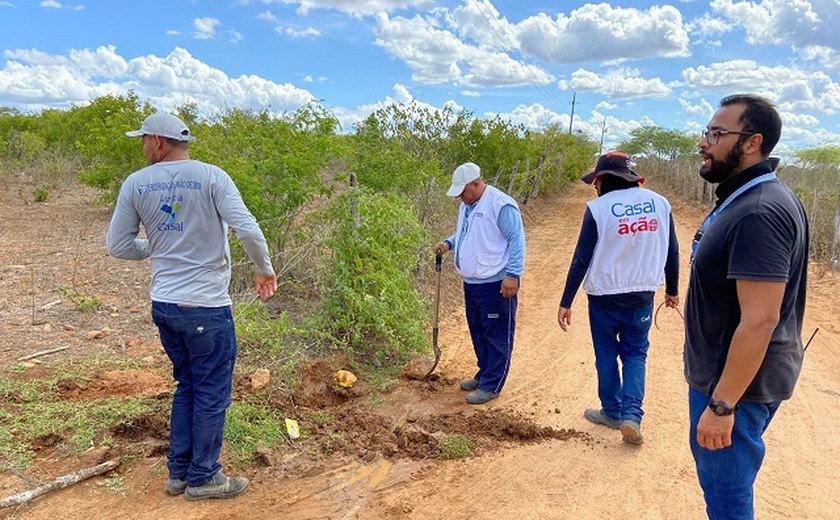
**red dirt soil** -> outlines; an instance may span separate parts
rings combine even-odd
[[[439,335],[444,354],[435,376],[426,382],[404,378],[380,399],[370,399],[363,380],[350,390],[338,391],[330,378],[342,366],[340,358],[315,361],[301,369],[302,386],[294,395],[281,398],[312,435],[267,454],[242,473],[252,479],[252,490],[234,500],[193,503],[164,494],[166,416],[150,414],[114,432],[117,448],[96,447],[80,455],[69,455],[56,435],[40,438],[37,459],[25,472],[0,472],[0,498],[33,487],[33,479],[47,480],[119,455],[131,454],[116,471],[48,495],[22,507],[0,511],[0,518],[47,519],[323,519],[463,519],[522,518],[595,520],[604,518],[703,519],[704,506],[687,443],[687,390],[682,375],[682,324],[677,313],[664,308],[651,335],[644,423],[645,444],[639,448],[622,444],[618,433],[586,422],[583,409],[597,404],[595,372],[584,295],[575,299],[572,330],[564,334],[556,324],[557,305],[590,189],[575,185],[565,198],[526,207],[528,254],[520,299],[515,352],[507,385],[499,399],[480,407],[466,406],[456,381],[473,373],[474,359],[460,302],[459,286],[450,264],[444,265],[444,303]],[[8,378],[19,357],[64,345],[68,350],[45,356],[14,377],[35,378],[49,375],[48,363],[94,353],[142,360],[143,369],[101,371],[88,380],[62,384],[60,399],[79,401],[107,396],[152,395],[166,399],[172,385],[148,310],[148,263],[122,262],[105,256],[103,245],[110,209],[89,204],[95,193],[74,183],[59,186],[47,204],[31,202],[32,183],[17,177],[0,182],[0,367]],[[767,455],[756,485],[757,518],[827,519],[840,517],[840,502],[834,489],[840,478],[840,324],[835,315],[840,298],[838,275],[819,271],[811,276],[804,334],[821,328],[808,351],[795,396],[783,405],[766,435]],[[694,205],[673,205],[683,252],[703,214]],[[442,438],[467,437],[476,451],[467,459],[445,460],[439,455]],[[64,295],[67,291],[96,296],[104,306],[94,313],[80,313]],[[115,477],[122,478],[122,494],[104,484]],[[247,392],[245,376],[237,376],[235,392]]]

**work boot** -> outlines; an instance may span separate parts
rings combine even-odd
[[[169,478],[165,486],[165,490],[169,495],[176,496],[180,495],[184,493],[187,486],[186,480],[180,479],[175,479]]]
[[[209,481],[201,486],[188,486],[185,491],[185,498],[191,501],[216,498],[230,498],[235,497],[245,492],[248,488],[250,483],[246,477],[227,477],[219,470]]]
[[[643,437],[640,428],[640,423],[632,420],[625,420],[621,422],[620,428],[622,435],[622,440],[626,443],[634,445],[639,445],[643,444]]]
[[[459,385],[462,390],[467,391],[473,391],[479,388],[479,380],[472,378],[474,379],[468,379],[460,381]]]
[[[621,428],[621,420],[611,418],[604,413],[603,409],[599,410],[587,408],[584,413],[584,417],[592,423],[605,426],[612,429],[617,430]]]
[[[466,397],[466,401],[470,404],[483,404],[488,402],[498,397],[499,394],[479,389],[477,389],[474,391],[469,393]]]

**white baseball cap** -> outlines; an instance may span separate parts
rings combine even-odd
[[[481,177],[479,165],[469,162],[461,165],[456,168],[453,173],[451,185],[446,194],[451,197],[459,197],[467,184]]]
[[[185,123],[175,116],[167,113],[157,112],[145,118],[139,130],[125,132],[128,137],[136,137],[144,135],[155,135],[182,141],[192,142],[197,141],[195,137],[191,135],[189,130]]]

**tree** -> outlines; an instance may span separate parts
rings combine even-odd
[[[641,126],[630,132],[631,138],[617,146],[619,150],[635,156],[650,156],[667,160],[673,160],[680,156],[697,154],[697,137],[689,134],[675,130],[664,129],[657,126]]]
[[[824,146],[802,150],[795,152],[795,156],[802,162],[805,167],[836,167],[840,166],[840,145],[828,145]]]

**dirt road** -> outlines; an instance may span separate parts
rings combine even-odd
[[[592,425],[583,418],[583,409],[597,405],[595,373],[584,294],[574,300],[572,329],[564,334],[556,324],[557,305],[578,232],[585,202],[592,194],[591,188],[580,185],[550,208],[542,207],[526,219],[528,251],[516,333],[516,345],[508,383],[500,398],[479,409],[488,427],[505,413],[528,418],[536,425],[576,433],[570,437],[538,442],[500,442],[465,460],[447,461],[375,456],[361,460],[343,459],[322,471],[281,474],[254,470],[252,491],[235,500],[212,503],[191,503],[164,495],[161,457],[135,461],[124,471],[126,497],[109,492],[91,481],[48,497],[14,514],[25,519],[160,518],[205,519],[263,518],[318,519],[493,519],[497,518],[594,520],[603,518],[704,519],[704,506],[687,443],[687,390],[682,374],[682,322],[675,311],[663,309],[651,334],[644,422],[645,445],[637,448],[621,443],[619,433]],[[808,352],[795,396],[783,405],[766,435],[767,456],[756,485],[758,519],[840,519],[840,502],[835,491],[840,476],[840,321],[836,316],[840,295],[840,277],[828,273],[821,277],[811,275],[804,335],[821,328]],[[454,383],[473,372],[473,356],[461,309],[455,306],[441,321],[442,360],[440,385],[423,386],[404,381],[386,397],[377,413],[398,422],[479,412],[463,403],[463,394]],[[683,253],[702,215],[696,207],[677,204],[674,210]],[[20,261],[3,254],[7,283],[16,271],[8,266]],[[104,222],[89,233],[101,237]],[[681,291],[687,286],[683,267]],[[124,263],[108,267],[125,269]]]

